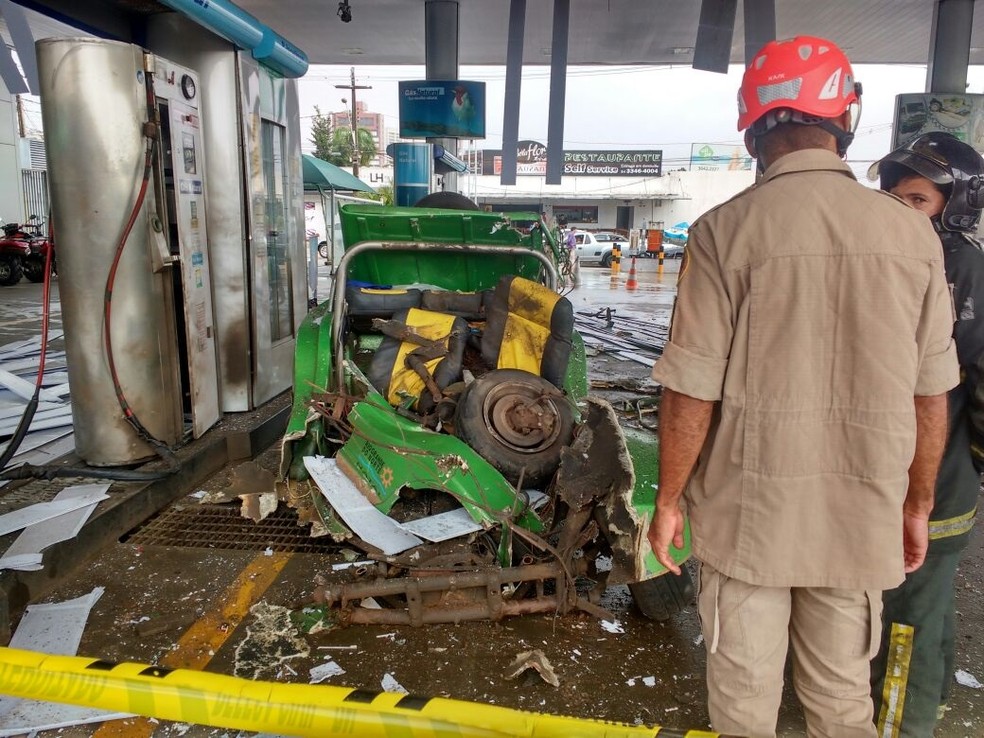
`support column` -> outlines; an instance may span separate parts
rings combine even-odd
[[[954,92],[963,93],[966,89],[974,10],[974,0],[936,0],[935,4],[927,73],[927,92]]]
[[[511,0],[510,8],[505,89],[500,185],[516,185],[518,133],[520,110],[520,101],[525,31],[526,0]]]
[[[545,184],[561,184],[563,171],[563,145],[569,34],[570,10],[570,0],[554,0],[551,58],[546,173]]]
[[[758,51],[767,43],[776,39],[776,15],[775,0],[743,0],[744,42],[744,60],[746,67]]]
[[[425,0],[425,79],[430,80],[455,80],[459,78],[459,41],[460,37],[458,0]],[[458,143],[456,138],[427,138],[428,142],[440,145],[450,154],[458,156]],[[450,172],[443,175],[445,190],[458,192],[457,173]]]
[[[694,49],[692,67],[696,69],[727,74],[730,61],[732,42],[737,9],[737,0],[702,0]]]

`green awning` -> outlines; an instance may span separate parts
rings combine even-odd
[[[304,190],[313,190],[357,191],[375,194],[375,190],[363,181],[342,169],[328,162],[308,154],[302,154]]]

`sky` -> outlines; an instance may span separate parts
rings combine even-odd
[[[744,68],[734,64],[727,75],[694,70],[687,66],[572,67],[568,69],[564,142],[565,149],[662,149],[665,171],[688,166],[691,143],[742,144],[742,135],[736,130],[736,96]],[[863,84],[862,111],[856,138],[848,154],[848,161],[859,175],[890,149],[895,94],[925,90],[926,65],[855,65],[855,77]],[[313,66],[299,82],[303,149],[311,152],[310,125],[316,104],[323,113],[347,110],[341,98],[349,99],[349,90],[335,89],[336,84],[349,85],[350,66]],[[373,89],[357,91],[357,100],[365,102],[370,111],[384,113],[388,127],[398,129],[398,81],[425,78],[424,66],[369,66],[355,67],[356,85],[370,85]],[[547,142],[547,102],[549,95],[549,67],[524,67],[520,113],[519,138]],[[460,79],[486,81],[487,108],[486,139],[475,143],[478,148],[497,149],[501,146],[505,67],[461,66]],[[968,77],[968,93],[984,93],[984,67],[971,67]]]

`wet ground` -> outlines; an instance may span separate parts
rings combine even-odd
[[[707,725],[703,679],[704,651],[693,606],[664,623],[649,622],[636,612],[625,588],[610,588],[603,603],[618,619],[614,628],[586,615],[520,617],[498,623],[467,623],[419,628],[380,626],[329,627],[306,635],[285,619],[285,612],[311,592],[316,575],[352,552],[274,554],[262,539],[240,549],[199,538],[190,545],[144,545],[135,538],[112,541],[70,581],[44,599],[58,601],[85,594],[97,586],[107,588],[88,620],[78,653],[105,659],[191,666],[213,672],[287,682],[309,682],[309,670],[331,658],[345,673],[327,679],[326,684],[393,690],[393,681],[413,694],[448,697],[537,711],[625,722],[701,729]],[[625,290],[626,272],[613,282],[607,269],[583,268],[582,286],[569,295],[576,309],[613,308],[620,312],[667,322],[672,304],[677,262],[669,262],[661,276],[645,264],[637,269],[638,289]],[[981,634],[984,570],[984,537],[978,528],[958,577],[959,640],[956,667],[984,680],[984,638]],[[199,737],[237,734],[233,731],[165,722],[128,721],[123,727],[78,726],[44,733],[40,736],[142,735]],[[937,737],[968,738],[984,736],[984,690],[955,684],[949,714]],[[640,390],[598,390],[615,401],[647,394],[648,367],[599,355],[589,358],[589,378],[601,382],[623,377]],[[506,676],[519,652],[541,649],[560,681],[555,688],[531,672],[512,680]],[[795,696],[788,694],[780,716],[782,736],[804,735]],[[20,292],[1,292],[0,335],[16,320],[10,316]],[[238,597],[244,576],[256,578],[282,565],[282,570],[266,585],[255,586],[250,598]],[[201,491],[214,492],[229,488],[233,472],[227,467],[201,485]],[[188,495],[173,506],[179,513],[200,508],[200,496]],[[279,459],[273,447],[256,459],[260,466],[273,472]],[[208,641],[187,639],[191,628],[208,626]],[[253,525],[232,513],[229,525]],[[625,423],[640,422],[626,415]]]

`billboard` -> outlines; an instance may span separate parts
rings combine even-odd
[[[984,152],[984,94],[956,93],[908,93],[897,95],[892,144],[893,149],[906,144],[919,135],[933,131],[946,132],[969,144],[980,152]]]
[[[690,171],[750,171],[753,166],[753,160],[743,145],[707,144],[691,144]]]
[[[438,137],[472,139],[485,139],[485,82],[455,80],[447,81],[399,81],[399,134],[401,138],[429,138]]]
[[[662,176],[662,150],[564,150],[563,155],[563,174],[567,176],[653,177]],[[535,140],[524,140],[517,143],[517,175],[546,176],[546,146]],[[502,155],[501,150],[482,150],[479,159],[481,165],[480,174],[500,176]]]

